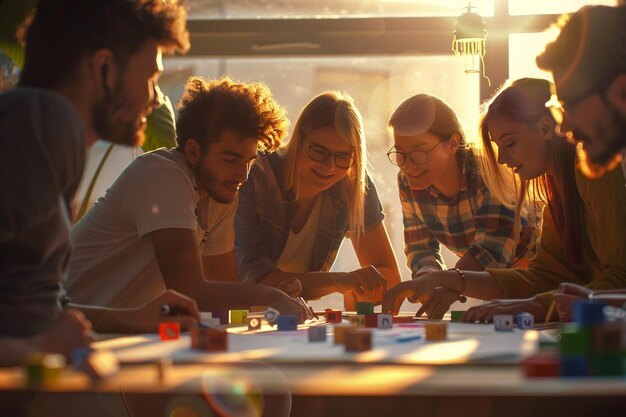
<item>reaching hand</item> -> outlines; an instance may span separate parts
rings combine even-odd
[[[135,310],[133,317],[133,328],[136,333],[151,333],[158,332],[159,323],[164,322],[175,322],[180,323],[182,329],[188,329],[199,321],[199,312],[196,302],[192,299],[174,290],[168,290],[144,305]],[[172,310],[178,313],[167,315],[163,312],[161,306],[168,304]]]
[[[284,315],[297,315],[300,323],[307,319],[313,318],[311,311],[306,306],[306,305],[291,297],[281,290],[276,288],[263,285],[259,285],[257,289],[261,292],[260,296],[263,301],[264,305],[267,305],[277,310]]]
[[[463,321],[472,323],[475,322],[491,322],[494,315],[505,314],[515,315],[523,312],[527,312],[534,316],[536,322],[544,322],[547,311],[546,307],[535,297],[527,299],[515,300],[492,300],[482,305],[471,308],[466,311],[463,316]]]
[[[404,300],[407,299],[412,303],[420,302],[423,304],[427,304],[436,288],[441,287],[441,283],[450,275],[454,277],[457,273],[453,271],[435,271],[423,275],[412,280],[403,282],[387,291],[384,300],[382,310],[384,312],[390,312],[397,315]]]
[[[429,319],[442,319],[445,314],[453,303],[459,300],[459,294],[443,287],[437,287],[431,294],[428,301],[423,304],[417,312],[416,317],[420,317],[425,312]]]
[[[295,278],[290,278],[280,283],[277,288],[283,291],[290,296],[294,298],[299,296],[303,290],[302,285],[299,279]]]
[[[370,301],[374,303],[381,303],[386,290],[387,282],[386,280],[375,267],[371,265],[348,273],[339,274],[336,280],[337,290],[343,294],[353,293],[356,299],[363,301]]]
[[[593,291],[583,286],[569,283],[562,283],[553,297],[555,304],[555,308],[562,322],[569,322],[573,320],[573,307],[576,301],[584,299],[588,299],[590,295],[594,293]]]
[[[32,338],[33,343],[39,351],[43,352],[58,353],[63,354],[69,360],[74,350],[81,348],[88,347],[94,339],[91,330],[91,324],[79,310],[68,309],[62,313],[58,320],[51,325],[48,329]]]

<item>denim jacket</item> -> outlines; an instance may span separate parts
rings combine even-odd
[[[238,205],[235,222],[235,247],[240,279],[254,283],[258,282],[269,273],[278,270],[276,264],[282,253],[288,238],[292,220],[298,209],[298,205],[292,192],[285,190],[282,183],[285,155],[279,152],[264,155],[253,165],[248,180],[239,190]],[[345,180],[342,180],[321,194],[321,207],[319,223],[309,269],[311,271],[328,271],[334,262],[343,239],[347,236],[349,230],[348,205],[344,197]],[[366,231],[378,225],[385,217],[374,184],[367,176],[364,212],[365,216],[364,226]]]

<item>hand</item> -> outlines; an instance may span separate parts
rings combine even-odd
[[[301,283],[299,279],[295,278],[290,278],[290,279],[283,281],[278,284],[278,288],[286,293],[293,298],[298,297],[301,293],[303,288]]]
[[[432,272],[440,271],[440,269],[432,265],[426,265],[418,270],[412,277],[412,279],[416,279]],[[418,299],[416,295],[408,297],[408,300],[412,303],[416,303],[420,301]]]
[[[62,354],[70,361],[72,353],[75,349],[88,347],[94,340],[91,330],[91,324],[80,311],[71,309],[64,311],[58,320],[51,325],[48,329],[32,338],[32,343],[38,351],[45,352],[58,353]]]
[[[277,310],[284,315],[297,315],[300,323],[304,322],[304,320],[313,318],[312,312],[306,307],[306,305],[291,297],[277,288],[267,286],[263,285],[259,285],[258,288],[263,305],[267,305]]]
[[[134,310],[132,321],[132,328],[135,333],[153,333],[158,332],[159,323],[164,322],[175,322],[180,323],[182,329],[186,330],[197,324],[200,318],[198,308],[196,302],[192,299],[174,290],[168,290],[144,305]],[[166,315],[161,308],[165,304],[169,305],[172,309],[181,313],[176,315]]]
[[[443,287],[442,283],[449,281],[449,278],[458,279],[458,273],[454,271],[435,271],[423,275],[410,281],[406,281],[399,284],[387,291],[385,295],[383,304],[382,311],[396,315],[399,311],[404,299],[408,299],[411,303],[420,302],[424,304],[428,303],[433,292],[438,287]]]
[[[463,316],[463,321],[472,323],[475,322],[491,322],[494,315],[503,314],[515,315],[523,312],[527,312],[534,316],[536,322],[541,322],[545,320],[547,309],[536,296],[528,299],[514,300],[492,300],[482,305],[471,308],[466,311]]]
[[[416,314],[416,317],[420,317],[425,311],[429,319],[442,319],[445,314],[453,303],[459,300],[459,294],[443,287],[437,287],[431,294],[428,301],[422,305]]]
[[[380,303],[385,293],[387,284],[386,280],[375,267],[371,265],[348,273],[338,274],[335,283],[337,290],[343,294],[354,293],[356,299],[366,301],[370,301],[374,303]]]

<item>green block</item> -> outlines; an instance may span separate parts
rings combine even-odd
[[[357,302],[356,304],[357,314],[362,315],[373,314],[374,312],[374,304],[371,302]]]
[[[460,322],[465,312],[466,311],[451,311],[451,321],[454,322]]]
[[[591,337],[588,330],[574,323],[569,323],[562,326],[560,332],[560,338],[559,345],[561,354],[565,356],[580,356],[589,355],[591,348]]]
[[[595,376],[624,376],[626,372],[624,360],[624,355],[621,353],[608,353],[604,354],[594,354],[591,360],[591,373]]]

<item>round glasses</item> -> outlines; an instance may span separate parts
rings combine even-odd
[[[444,141],[439,141],[439,142],[426,151],[418,150],[408,153],[398,151],[393,148],[387,153],[387,155],[391,163],[396,166],[403,167],[406,163],[409,157],[413,163],[417,165],[422,165],[428,162],[428,154]]]
[[[312,160],[318,162],[325,162],[330,156],[334,156],[335,165],[339,168],[343,169],[347,169],[351,167],[354,163],[354,157],[350,154],[336,154],[332,153],[328,150],[320,146],[316,145],[309,145],[308,153],[308,157]]]

